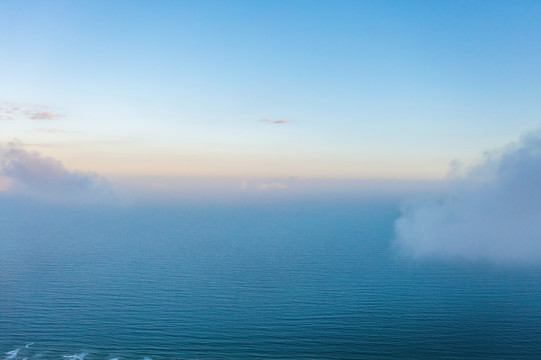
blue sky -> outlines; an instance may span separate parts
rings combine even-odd
[[[29,149],[55,157],[71,169],[94,171],[106,176],[205,177],[267,177],[432,179],[444,177],[453,158],[470,161],[486,150],[500,146],[539,126],[541,117],[541,2],[531,1],[193,1],[4,1],[0,2],[0,142],[19,140]]]

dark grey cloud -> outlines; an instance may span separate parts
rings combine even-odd
[[[68,170],[61,162],[51,157],[45,156],[37,152],[26,150],[20,142],[12,142],[0,146],[0,175],[9,181],[9,185],[5,191],[10,195],[22,196],[46,201],[76,203],[87,202],[101,202],[111,199],[113,195],[112,187],[106,179],[94,173]]]
[[[453,258],[463,258],[496,262],[541,262],[541,132],[535,132],[522,137],[519,142],[509,145],[499,150],[486,153],[479,163],[468,168],[455,164],[450,174],[446,190],[437,196],[427,199],[411,202],[403,208],[401,216],[395,223],[396,243],[402,250],[414,256],[431,256]]]

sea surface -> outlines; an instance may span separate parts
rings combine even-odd
[[[0,359],[204,359],[541,359],[541,273],[539,268],[435,259],[410,259],[401,255],[393,245],[393,225],[400,213],[396,202],[356,199],[338,201],[305,199],[297,201],[116,206],[86,206],[48,205],[10,200],[0,203]]]

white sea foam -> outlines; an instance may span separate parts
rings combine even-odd
[[[82,352],[82,353],[70,355],[63,355],[64,358],[71,360],[84,360],[84,358],[89,354],[86,352]]]
[[[29,344],[28,342],[25,346],[26,349],[27,347],[27,349],[35,343],[31,342]]]
[[[17,356],[17,355],[20,350],[20,348],[14,350],[7,352],[6,351],[6,355],[9,355],[5,358],[6,360],[13,359]]]

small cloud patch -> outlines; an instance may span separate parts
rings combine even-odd
[[[260,122],[264,122],[272,124],[284,124],[289,122],[289,120],[282,119],[276,120],[274,120],[270,118],[265,118],[260,120],[262,121]]]
[[[55,128],[41,128],[37,129],[38,132],[47,133],[52,133],[69,134],[75,134],[79,133],[75,131],[71,131]]]
[[[55,113],[49,111],[29,110],[24,112],[24,114],[28,119],[37,120],[53,120],[57,119],[63,115]]]
[[[64,116],[62,114],[50,111],[49,109],[43,106],[39,105],[31,105],[21,104],[13,102],[0,102],[0,120],[11,120],[24,119],[41,121],[48,120],[56,120]]]
[[[276,180],[270,179],[263,179],[257,180],[253,179],[250,181],[243,179],[240,184],[240,189],[244,191],[248,190],[249,191],[254,190],[258,191],[262,191],[283,190],[288,189],[288,185],[284,182]]]
[[[283,190],[288,188],[288,186],[286,184],[278,182],[266,182],[268,183],[263,183],[258,186],[259,190]]]

